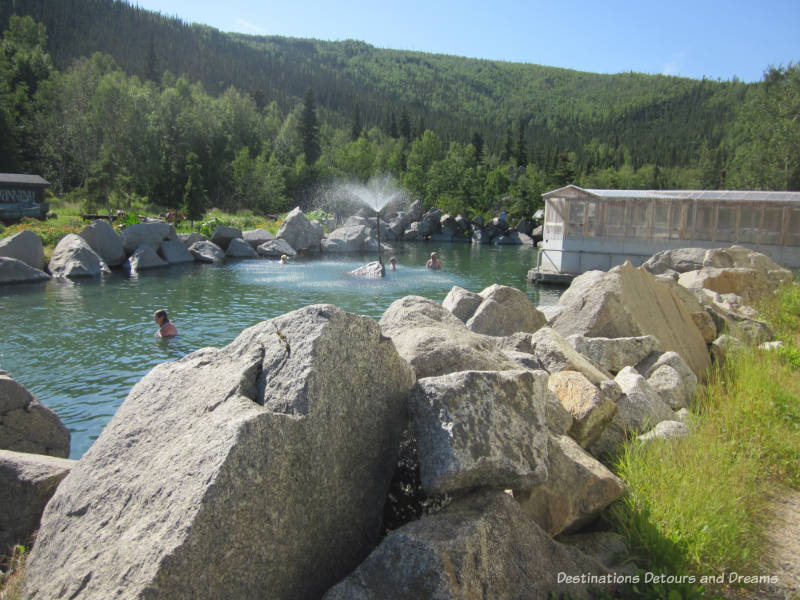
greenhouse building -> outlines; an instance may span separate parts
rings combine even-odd
[[[800,267],[800,192],[677,190],[625,190],[583,189],[573,184],[544,194],[545,210],[542,240],[536,268],[531,270],[529,277],[532,281],[560,281],[590,270],[607,270],[626,261],[639,265],[659,251],[687,247],[720,247],[735,244],[748,247],[768,255],[779,264],[792,268]]]

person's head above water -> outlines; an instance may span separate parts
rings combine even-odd
[[[398,262],[396,257],[395,256],[391,256],[389,260],[390,264],[390,269],[395,271],[397,263]]]
[[[169,320],[166,310],[162,309],[154,311],[153,317],[154,321],[159,325],[159,330],[158,334],[162,337],[174,337],[178,333],[176,328]]]

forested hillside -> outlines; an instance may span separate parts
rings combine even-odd
[[[571,182],[598,187],[735,187],[789,189],[800,188],[800,100],[800,79],[796,65],[772,69],[760,85],[635,74],[599,75],[549,67],[380,49],[358,41],[331,42],[222,33],[210,27],[188,24],[112,0],[0,0],[0,27],[5,31],[0,67],[0,155],[0,170],[27,170],[45,173],[59,193],[73,192],[94,203],[113,193],[120,198],[145,195],[153,203],[177,208],[186,202],[188,182],[205,201],[232,209],[277,210],[293,201],[308,202],[308,190],[317,182],[335,177],[366,178],[379,173],[393,173],[413,195],[451,210],[481,213],[502,205],[520,214],[529,213],[545,189]]]

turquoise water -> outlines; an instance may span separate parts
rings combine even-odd
[[[536,305],[554,304],[561,292],[557,288],[529,286],[526,282],[526,272],[535,262],[535,250],[530,248],[416,244],[396,249],[400,267],[382,280],[357,280],[346,273],[376,257],[302,258],[286,266],[270,260],[242,260],[219,266],[192,264],[144,272],[135,278],[117,272],[105,279],[73,282],[62,280],[33,284],[0,287],[0,366],[34,393],[39,400],[57,412],[72,433],[71,458],[79,458],[95,440],[134,384],[156,364],[176,359],[199,348],[229,344],[245,327],[312,303],[333,303],[349,311],[378,319],[391,302],[406,295],[421,295],[441,302],[454,284],[476,292],[495,282],[524,289]],[[152,312],[160,307],[166,309],[181,334],[170,341],[156,338]],[[439,252],[444,270],[435,273],[423,267],[432,250]]]

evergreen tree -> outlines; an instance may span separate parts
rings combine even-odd
[[[321,154],[321,148],[319,138],[319,125],[315,105],[313,91],[309,88],[304,98],[303,105],[298,125],[305,161],[308,166],[313,166],[319,158]]]
[[[398,139],[399,135],[398,129],[394,112],[392,112],[391,117],[389,131],[389,135],[394,139]]]
[[[207,207],[207,195],[203,185],[202,168],[198,157],[194,152],[190,152],[187,156],[186,163],[186,173],[187,177],[183,201],[186,214],[194,227],[194,221],[201,219]]]
[[[482,137],[479,132],[474,132],[471,139],[471,142],[475,150],[475,159],[478,164],[482,163],[483,157],[484,141]]]
[[[503,151],[501,155],[501,162],[505,162],[510,160],[513,155],[513,144],[512,129],[508,125],[506,133],[506,138]]]
[[[353,122],[351,130],[351,139],[354,141],[358,139],[361,135],[363,127],[361,122],[360,109],[358,104],[355,103],[353,113]]]
[[[407,111],[404,107],[401,112],[399,127],[400,135],[410,142],[411,138],[411,122]]]
[[[515,155],[518,167],[524,167],[528,165],[527,153],[525,143],[525,124],[523,118],[520,117],[518,127],[518,141]]]

